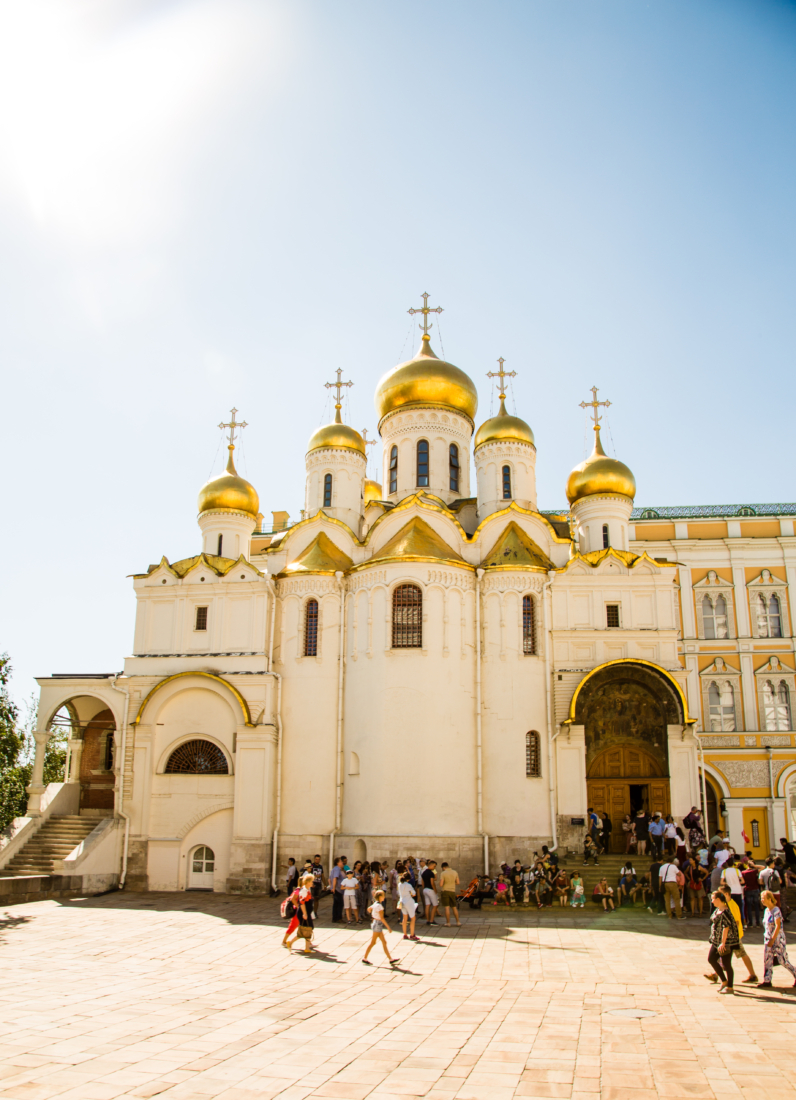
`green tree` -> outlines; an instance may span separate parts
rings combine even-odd
[[[10,698],[8,687],[12,670],[7,653],[0,656],[0,829],[4,829],[17,817],[24,816],[27,806],[26,788],[30,781],[32,765],[31,756],[31,738],[29,732],[19,728],[19,709]]]

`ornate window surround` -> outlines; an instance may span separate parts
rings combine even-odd
[[[754,638],[765,637],[758,633],[758,623],[755,605],[755,598],[760,594],[765,594],[767,598],[775,594],[778,598],[780,607],[781,627],[781,636],[788,639],[791,635],[791,629],[789,620],[787,595],[788,587],[787,583],[772,575],[768,569],[763,569],[760,575],[747,583],[747,588],[749,603],[750,622],[752,634]]]
[[[755,671],[755,677],[757,692],[760,730],[768,732],[783,732],[774,730],[768,731],[766,726],[764,694],[764,685],[767,680],[772,681],[776,690],[780,683],[786,684],[788,692],[791,721],[791,728],[793,724],[793,709],[796,696],[796,673],[787,666],[783,665],[777,656],[772,656],[765,664]]]
[[[721,657],[717,657],[714,662],[702,671],[700,675],[702,702],[702,728],[705,733],[739,732],[743,730],[743,712],[741,694],[741,672],[728,665]],[[710,727],[710,710],[709,689],[712,682],[720,683],[726,679],[732,685],[735,716],[735,731],[713,731]]]
[[[707,576],[692,586],[694,592],[697,629],[697,636],[701,639],[706,639],[702,603],[704,596],[709,596],[714,604],[717,597],[722,596],[726,602],[727,612],[727,638],[733,638],[737,636],[735,626],[735,613],[733,595],[733,585],[717,575],[716,570],[709,570]]]

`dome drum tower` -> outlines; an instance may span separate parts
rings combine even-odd
[[[354,383],[341,381],[342,369],[337,369],[337,382],[325,383],[327,387],[337,389],[334,421],[318,429],[310,438],[306,455],[305,514],[308,518],[322,510],[328,515],[341,521],[359,536],[364,506],[364,490],[367,460],[365,443],[361,434],[341,421],[341,389]]]
[[[520,418],[508,414],[505,405],[505,378],[515,376],[516,372],[507,372],[502,368],[505,360],[500,358],[498,372],[488,372],[488,377],[500,377],[500,403],[498,415],[484,422],[475,434],[475,458],[478,492],[478,504],[477,517],[479,522],[514,501],[523,508],[535,511],[537,506],[535,472],[536,450],[533,432],[528,424]]]
[[[259,497],[254,487],[237,473],[233,459],[235,431],[246,427],[246,422],[235,422],[236,409],[232,409],[231,422],[218,425],[223,429],[229,429],[228,460],[225,472],[209,480],[200,491],[198,501],[198,521],[203,539],[203,553],[237,560],[241,556],[248,559],[250,555],[251,536],[256,526],[259,509]]]

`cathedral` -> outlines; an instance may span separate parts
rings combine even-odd
[[[429,299],[424,295],[418,353],[384,374],[375,389],[383,480],[367,479],[367,436],[343,422],[339,370],[334,420],[308,438],[304,508],[297,523],[280,513],[264,523],[256,488],[235,471],[236,409],[227,423],[229,462],[199,491],[196,552],[173,561],[167,556],[132,577],[137,609],[132,651],[119,674],[54,675],[40,680],[39,725],[27,816],[0,857],[3,869],[50,817],[86,818],[85,837],[52,866],[89,892],[120,884],[129,889],[262,894],[283,886],[288,856],[393,860],[409,854],[447,859],[465,878],[542,846],[580,849],[588,807],[609,814],[617,831],[623,816],[642,808],[683,818],[693,805],[703,809],[711,831],[727,829],[734,845],[760,858],[796,831],[796,753],[792,720],[796,671],[790,609],[791,584],[796,592],[796,504],[636,507],[632,469],[602,449],[600,400],[583,401],[593,420],[593,453],[560,480],[568,508],[540,510],[536,489],[537,450],[531,425],[505,408],[507,370],[498,360],[499,413],[481,421],[473,379],[432,349]],[[71,731],[64,783],[42,785],[44,746],[59,723]]]

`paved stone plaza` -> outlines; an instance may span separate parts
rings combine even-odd
[[[641,913],[585,916],[464,910],[462,930],[438,928],[418,946],[392,936],[400,967],[391,972],[374,948],[372,969],[359,962],[370,932],[331,926],[328,900],[322,908],[316,955],[290,957],[280,945],[284,927],[274,901],[196,894],[159,895],[113,894],[101,898],[19,904],[4,912],[0,937],[3,1028],[0,1038],[0,1098],[106,1100],[121,1096],[243,1100],[299,1100],[311,1096],[351,1099],[423,1096],[448,1100],[509,1100],[514,1097],[554,1097],[611,1100],[729,1096],[795,1098],[793,1061],[796,1037],[796,1004],[787,974],[775,969],[776,992],[743,987],[736,997],[721,996],[705,981],[707,920],[673,923]],[[750,952],[762,976],[760,932],[750,934]],[[655,1012],[640,1019],[616,1013],[630,1009]]]

